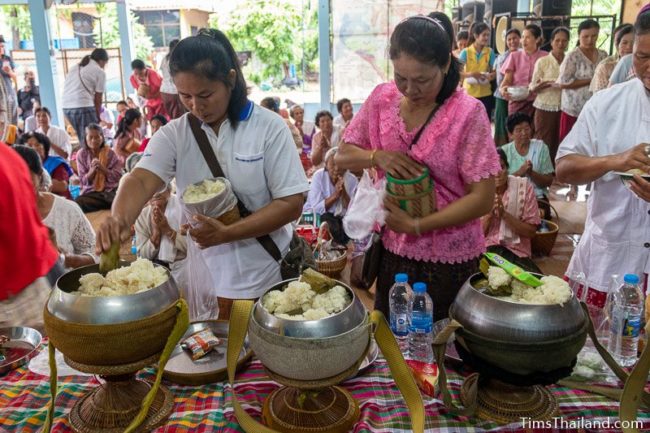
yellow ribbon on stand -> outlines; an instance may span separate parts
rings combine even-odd
[[[641,356],[626,380],[620,402],[619,417],[626,424],[622,429],[624,433],[637,433],[639,429],[630,427],[632,424],[628,421],[633,421],[637,419],[637,413],[640,405],[645,404],[647,408],[648,396],[644,389],[650,370],[650,350],[647,343]],[[647,336],[650,331],[650,323],[647,323],[645,330]]]
[[[388,363],[392,375],[406,402],[411,417],[412,429],[414,433],[423,433],[425,418],[424,407],[420,392],[405,362],[398,346],[383,314],[378,311],[373,311],[370,315],[370,322],[376,341]],[[233,404],[236,416],[240,424],[247,433],[277,433],[276,431],[263,425],[250,416],[241,406],[237,398],[234,382],[237,362],[248,330],[248,322],[254,305],[252,301],[237,300],[233,302],[229,329],[227,355],[227,367],[229,382],[232,387],[233,397]]]

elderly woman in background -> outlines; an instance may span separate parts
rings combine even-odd
[[[333,125],[341,131],[345,129],[352,119],[354,115],[354,110],[350,99],[346,98],[341,98],[343,99],[338,100],[336,104],[338,113],[340,113],[333,119]]]
[[[325,167],[318,169],[313,175],[310,190],[306,201],[303,207],[303,212],[314,212],[321,216],[321,221],[328,222],[332,236],[337,243],[345,245],[349,240],[342,227],[342,219],[346,212],[351,199],[354,195],[358,182],[356,176],[346,170],[340,170],[334,159],[338,148],[331,148],[325,156]]]
[[[549,55],[541,58],[536,62],[531,83],[529,87],[530,91],[537,95],[533,104],[535,109],[534,120],[534,137],[540,139],[549,146],[552,163],[559,145],[559,134],[561,91],[556,83],[559,74],[560,66],[563,61],[570,37],[570,30],[565,27],[556,27],[551,34],[551,51]]]
[[[55,152],[57,155],[66,160],[69,160],[72,152],[72,147],[70,141],[70,137],[65,130],[56,126],[51,124],[51,113],[47,107],[39,107],[34,110],[34,114],[38,125],[36,132],[46,135],[49,139],[51,143],[51,150]]]
[[[129,155],[138,151],[141,144],[141,135],[140,128],[143,121],[143,117],[139,110],[130,108],[126,111],[124,117],[119,121],[117,130],[115,136],[115,144],[114,146],[115,152],[122,163],[124,164]]]
[[[621,58],[631,53],[633,48],[634,34],[633,24],[621,24],[614,31],[614,37],[616,53],[606,58],[598,64],[594,73],[589,89],[593,94],[608,87],[610,78],[614,69]]]
[[[507,50],[498,56],[494,64],[494,68],[496,72],[496,83],[497,87],[494,92],[495,102],[494,125],[495,130],[494,135],[495,144],[499,147],[508,141],[506,126],[506,121],[508,114],[508,101],[503,96],[500,91],[500,86],[505,75],[501,72],[501,68],[508,58],[510,54],[519,50],[521,37],[521,32],[515,28],[511,28],[505,34]]]
[[[185,273],[185,261],[187,254],[187,247],[186,238],[180,232],[181,205],[176,195],[172,193],[170,183],[163,191],[155,194],[140,214],[135,224],[135,231],[138,257],[142,257],[164,265],[170,268],[178,286],[185,289],[187,280]]]
[[[461,67],[452,53],[451,37],[438,20],[423,16],[413,16],[399,23],[390,38],[389,55],[394,67],[394,82],[377,85],[347,129],[342,144],[335,158],[340,169],[358,170],[376,167],[380,176],[390,173],[394,177],[404,179],[418,177],[427,167],[434,183],[438,210],[421,218],[414,218],[389,201],[385,201],[387,226],[381,238],[386,249],[381,258],[374,307],[388,315],[388,293],[396,273],[407,272],[412,280],[425,282],[434,303],[434,319],[439,320],[446,317],[460,287],[478,269],[478,258],[485,248],[483,234],[479,218],[491,210],[494,198],[494,176],[499,173],[500,167],[494,144],[491,138],[489,121],[481,103],[458,88]]]
[[[530,93],[524,100],[514,100],[512,96],[508,92],[508,87],[523,87],[528,88],[532,81],[532,77],[535,64],[541,58],[548,55],[548,53],[539,49],[542,42],[542,30],[537,24],[528,24],[523,31],[522,42],[523,50],[511,53],[501,68],[504,78],[500,86],[500,91],[503,97],[509,101],[508,106],[508,113],[511,114],[518,112],[523,112],[532,117],[535,109],[533,105],[535,98],[534,93]]]
[[[59,156],[54,155],[50,155],[52,145],[48,137],[43,134],[36,132],[23,134],[19,140],[19,144],[24,144],[34,149],[40,157],[42,162],[43,166],[49,174],[51,178],[52,184],[50,191],[66,198],[72,198],[68,189],[69,180],[73,173],[72,169],[65,159]]]
[[[328,150],[338,146],[340,138],[340,132],[338,128],[333,125],[333,116],[328,110],[323,110],[316,113],[315,122],[319,130],[315,135],[312,142],[311,156],[311,161],[315,170],[324,167],[324,157]]]
[[[488,251],[496,253],[525,269],[532,272],[541,273],[541,269],[531,260],[531,239],[535,236],[537,225],[541,222],[536,197],[532,185],[526,178],[508,175],[508,159],[503,149],[499,148],[497,152],[500,158],[501,171],[496,178],[496,195],[492,211],[482,218],[482,223]]]
[[[526,113],[516,113],[508,117],[507,124],[508,131],[513,141],[501,147],[507,156],[509,168],[509,174],[520,177],[528,178],[533,185],[537,199],[542,201],[539,206],[544,210],[545,218],[550,218],[550,206],[548,196],[548,190],[554,179],[554,169],[551,161],[548,147],[542,140],[532,139],[532,119]]]
[[[35,167],[36,171],[30,171],[37,199],[37,205],[39,213],[44,224],[53,230],[56,241],[56,245],[61,255],[66,269],[75,268],[95,263],[94,249],[95,245],[95,236],[92,226],[77,204],[71,201],[47,192],[40,191],[38,187],[42,182],[42,170],[40,170],[40,161],[34,150],[26,146],[16,146],[15,149],[25,161],[29,167]]]
[[[298,151],[302,152],[303,143],[301,134],[297,127],[288,119],[283,118],[287,126],[291,132],[294,142]],[[261,106],[280,115],[279,105],[274,97],[266,97],[260,101],[260,106]]]
[[[101,127],[97,124],[90,124],[86,129],[86,146],[78,151],[77,160],[81,190],[81,195],[75,200],[84,212],[91,212],[106,209],[110,209],[113,201],[122,172],[122,163],[114,152],[106,145]]]
[[[600,27],[599,23],[591,18],[581,22],[578,28],[579,40],[579,45],[566,56],[560,68],[560,75],[558,79],[562,90],[561,98],[560,141],[564,139],[575,123],[584,105],[591,96],[590,86],[597,65],[607,57],[607,52],[596,48]]]
[[[295,105],[290,108],[290,117],[294,120],[294,125],[299,131],[302,137],[304,146],[311,148],[312,139],[316,131],[315,124],[312,122],[304,119],[304,108],[299,105]]]

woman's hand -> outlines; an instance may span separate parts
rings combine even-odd
[[[632,169],[640,169],[646,173],[650,173],[650,144],[646,143],[641,143],[626,151],[613,156],[615,159],[615,171],[626,172]]]
[[[413,218],[390,199],[387,196],[384,200],[384,206],[386,213],[385,221],[388,228],[398,233],[404,233],[412,235],[416,235],[416,220]]]
[[[377,150],[374,156],[374,161],[377,166],[394,177],[401,179],[410,179],[418,177],[423,173],[424,167],[413,160],[408,156],[401,152]]]
[[[500,88],[501,97],[509,102],[511,99],[511,97],[509,93],[505,87]]]
[[[638,175],[634,175],[633,180],[630,185],[630,190],[636,194],[639,198],[647,202],[650,202],[650,183],[642,177]]]
[[[555,81],[542,81],[536,85],[532,90],[533,93],[537,93],[541,91],[551,87],[554,82]]]
[[[131,232],[130,227],[122,217],[110,215],[104,222],[97,231],[96,236],[96,254],[98,255],[103,252],[108,251],[113,243],[116,242],[120,243],[127,240],[131,237]]]
[[[530,160],[526,160],[520,167],[518,170],[513,173],[513,175],[519,177],[523,177],[527,175],[532,169],[532,163]]]
[[[227,243],[232,241],[228,234],[227,226],[218,220],[214,218],[207,217],[202,215],[195,215],[193,218],[197,224],[193,227],[187,227],[187,232],[202,250],[203,249]]]

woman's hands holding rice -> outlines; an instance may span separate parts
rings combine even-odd
[[[185,224],[180,230],[185,230],[197,244],[199,248],[203,249],[219,245],[233,241],[225,224],[216,219],[201,215],[195,215],[193,218],[196,223],[192,226]]]

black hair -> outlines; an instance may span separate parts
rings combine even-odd
[[[237,55],[232,45],[226,36],[221,31],[214,29],[201,29],[197,35],[181,40],[171,53],[169,66],[172,77],[181,72],[190,72],[204,77],[213,81],[220,81],[231,89],[230,99],[228,104],[227,115],[230,122],[235,128],[238,124],[240,114],[248,102],[246,82],[242,73]],[[229,75],[231,70],[235,70],[235,83],[231,82]]]
[[[593,19],[586,19],[579,24],[578,29],[578,34],[579,34],[584,30],[588,30],[593,28],[600,29],[600,25],[599,22]]]
[[[543,35],[542,30],[539,25],[533,24],[532,23],[525,26],[525,30],[529,31],[535,38],[535,39],[539,39],[542,38],[542,41],[538,42],[538,46],[540,46],[543,41]]]
[[[504,162],[506,169],[509,168],[509,164],[507,156],[505,152],[502,147],[498,147],[497,150],[500,160]]]
[[[509,29],[508,29],[505,35],[505,39],[507,40],[507,38],[510,34],[514,33],[515,34],[521,38],[521,32],[519,29],[515,28],[511,28]]]
[[[150,123],[154,120],[158,120],[161,124],[163,126],[167,124],[168,123],[167,119],[164,115],[160,114],[157,114],[153,116],[152,117],[149,121]]]
[[[275,98],[268,96],[270,97],[266,97],[261,100],[260,105],[261,106],[272,111],[276,113],[279,113],[279,107],[277,102]]]
[[[437,66],[442,70],[449,63],[449,69],[444,78],[441,89],[436,98],[436,102],[441,105],[455,92],[460,81],[460,63],[451,53],[451,41],[449,35],[441,24],[434,22],[429,17],[419,16],[413,16],[403,21],[397,25],[390,39],[389,53],[391,60],[395,60],[403,53],[408,55],[423,63]]]
[[[650,10],[646,10],[646,11],[638,15],[635,22],[634,27],[635,36],[641,36],[650,33]]]
[[[568,39],[570,39],[570,31],[567,27],[561,26],[554,28],[550,36],[551,41],[553,41],[555,37],[558,33],[564,32],[567,36]]]
[[[128,104],[126,100],[121,100],[117,102],[116,105],[116,106],[121,104],[129,106],[128,105]]]
[[[468,44],[473,44],[476,40],[476,36],[478,36],[487,30],[489,31],[490,28],[486,23],[482,22],[473,22],[470,28],[470,33],[469,37]]]
[[[351,104],[351,103],[350,99],[346,98],[341,98],[343,99],[338,100],[336,104],[337,110],[339,114],[340,114],[343,108],[343,107],[346,103]]]
[[[26,163],[30,171],[34,174],[41,176],[43,169],[42,163],[40,157],[36,151],[30,147],[25,145],[17,145],[12,148],[22,157],[22,158]]]
[[[457,37],[457,39],[458,41],[463,40],[469,40],[469,32],[465,30],[458,32]]]
[[[452,50],[457,48],[457,43],[453,25],[449,17],[443,12],[436,11],[429,14],[428,13],[428,17],[438,20],[444,28],[450,38]],[[460,33],[459,36],[460,39]]]
[[[50,110],[46,107],[41,106],[41,107],[36,108],[34,111],[34,115],[40,112],[45,112],[51,119],[51,114]]]
[[[532,128],[533,122],[531,117],[527,114],[523,112],[515,112],[507,117],[506,124],[507,131],[512,134],[516,126],[522,123],[527,122]]]
[[[616,48],[619,45],[623,37],[628,34],[632,34],[634,31],[634,26],[631,24],[627,23],[617,26],[614,30],[614,35]]]
[[[97,62],[102,61],[108,61],[109,59],[108,53],[105,49],[101,48],[97,48],[92,51],[92,53],[83,57],[80,63],[81,68],[87,66],[91,59]]]
[[[333,120],[333,117],[331,113],[327,110],[322,110],[318,112],[317,113],[315,117],[315,124],[317,128],[319,125],[319,120],[323,117],[328,117]]]
[[[49,152],[51,148],[51,142],[49,138],[44,134],[33,131],[32,132],[28,132],[24,134],[19,138],[18,143],[24,145],[28,146],[28,139],[34,138],[43,146],[44,150],[44,160],[49,157]]]
[[[179,39],[174,39],[169,42],[169,48],[168,52],[165,57],[167,59],[169,59],[169,57],[171,54],[171,53],[176,46],[179,42]]]
[[[104,135],[103,128],[99,125],[96,123],[89,123],[85,128],[85,134],[88,134],[89,131],[95,131],[99,133],[102,138],[102,142],[100,146],[100,148],[106,145],[105,137]],[[85,139],[84,142],[87,149],[87,142]]]
[[[131,62],[131,68],[135,70],[145,70],[146,68],[145,62],[140,59],[136,59]]]
[[[123,117],[120,120],[115,136],[116,139],[127,133],[127,127],[132,125],[134,121],[135,121],[142,116],[141,112],[137,109],[131,108],[126,110]]]

